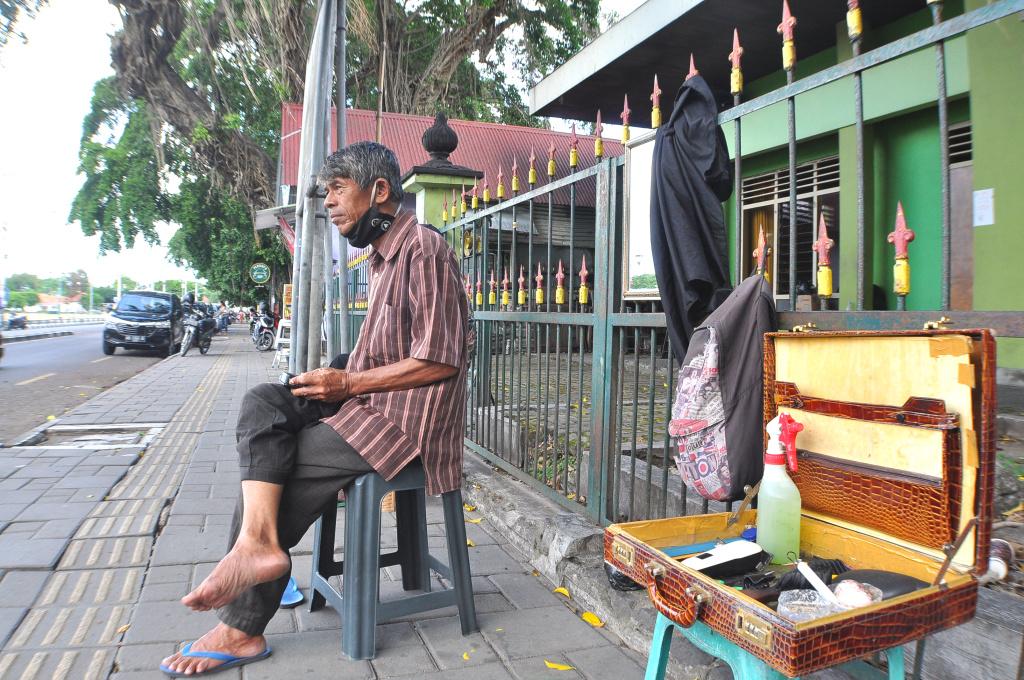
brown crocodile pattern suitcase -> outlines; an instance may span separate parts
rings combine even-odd
[[[807,427],[798,437],[799,470],[792,475],[802,494],[801,552],[841,560],[852,568],[888,569],[934,583],[959,534],[968,537],[937,585],[861,608],[804,623],[794,623],[739,591],[683,566],[658,549],[736,536],[756,519],[756,510],[747,510],[737,523],[726,529],[727,514],[688,516],[611,525],[605,532],[605,559],[644,587],[657,610],[684,627],[698,620],[792,678],[916,640],[974,617],[978,577],[987,568],[994,488],[995,420],[995,340],[987,330],[934,330],[930,331],[777,333],[765,335],[765,423],[783,409]]]

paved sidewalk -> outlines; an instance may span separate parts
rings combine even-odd
[[[214,615],[187,612],[177,601],[204,577],[226,549],[228,525],[239,483],[233,431],[241,398],[249,387],[272,378],[271,353],[257,353],[243,329],[232,328],[228,336],[218,335],[209,354],[169,358],[90,401],[59,420],[41,445],[0,451],[0,680],[161,678],[158,661],[214,624]],[[481,633],[462,638],[454,606],[378,626],[378,657],[371,662],[341,659],[338,615],[330,607],[311,615],[304,606],[279,612],[266,631],[275,653],[269,660],[219,674],[217,678],[386,678],[416,675],[426,679],[641,678],[643,660],[608,632],[591,626],[505,542],[489,533],[486,520],[466,524]],[[308,590],[312,541],[308,535],[293,552],[295,576],[303,590]],[[431,547],[444,548],[441,507],[434,499],[427,505]],[[380,585],[384,598],[401,594],[400,571],[389,567]],[[395,545],[393,523],[382,531],[382,544]],[[569,670],[550,670],[544,661],[573,667]]]

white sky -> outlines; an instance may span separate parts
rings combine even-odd
[[[194,274],[169,263],[165,246],[149,246],[139,239],[131,250],[99,256],[98,236],[86,237],[77,223],[66,223],[71,204],[83,180],[77,173],[81,121],[88,112],[94,82],[111,74],[109,35],[121,25],[117,12],[106,0],[53,0],[33,19],[23,18],[16,27],[29,37],[26,45],[13,39],[0,54],[0,90],[5,104],[0,107],[0,126],[4,139],[0,154],[0,277],[23,271],[45,277],[84,268],[94,285],[108,285],[121,273],[143,284],[163,279],[194,280]],[[615,11],[621,19],[644,0],[602,0],[602,11]],[[159,231],[164,245],[177,227],[165,224]],[[607,129],[608,137],[618,133]]]
[[[16,27],[29,37],[26,45],[14,39],[0,53],[0,90],[5,104],[0,107],[0,130],[4,131],[0,162],[0,274],[27,272],[46,277],[84,268],[94,285],[108,285],[121,273],[143,284],[164,279],[193,280],[195,275],[166,261],[166,247],[150,247],[139,238],[133,250],[99,257],[98,236],[86,237],[77,223],[66,223],[71,204],[84,178],[76,174],[82,121],[88,113],[94,82],[111,74],[109,36],[121,23],[115,8],[105,0],[51,0],[32,21],[23,17]],[[172,236],[176,228],[166,224],[160,231],[163,244]]]

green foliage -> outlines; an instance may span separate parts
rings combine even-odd
[[[104,303],[113,303],[116,295],[116,288],[111,286],[98,286],[93,288],[94,305],[97,306]]]
[[[38,294],[34,291],[18,291],[9,293],[8,306],[12,308],[22,308],[37,304],[39,300]]]
[[[39,290],[41,287],[41,280],[37,276],[26,273],[20,273],[9,276],[5,282],[9,291],[24,291]]]
[[[80,270],[63,275],[63,294],[66,296],[72,296],[81,293],[88,294],[90,285],[88,275],[84,270]]]
[[[150,136],[150,123],[144,102],[123,99],[112,77],[96,82],[90,111],[83,123],[79,172],[86,176],[85,182],[73,201],[68,221],[79,221],[85,235],[100,234],[100,252],[119,251],[124,247],[131,248],[140,234],[149,243],[159,242],[155,223],[170,218],[167,198],[162,191],[157,153]]]
[[[655,274],[644,274],[631,277],[630,283],[630,287],[635,290],[642,290],[657,289],[658,286]]]
[[[290,278],[289,258],[277,236],[259,244],[252,231],[252,210],[264,207],[273,194],[273,160],[279,151],[281,102],[300,99],[307,49],[317,2],[308,0],[110,0],[121,12],[126,29],[115,38],[114,63],[117,76],[96,82],[90,111],[83,122],[79,168],[85,179],[69,213],[87,235],[99,234],[101,253],[132,247],[138,238],[157,243],[156,224],[165,220],[181,226],[168,244],[171,256],[203,277],[218,297],[251,304],[267,294],[265,289],[256,289],[248,278],[248,267],[258,259],[276,267],[278,285]],[[516,82],[531,82],[566,59],[596,34],[600,0],[425,0],[412,4],[390,0],[349,0],[348,93],[354,108],[377,107],[381,44],[389,50],[383,96],[387,112],[432,114],[443,108],[451,117],[523,125],[544,124],[530,115]]]
[[[281,273],[290,272],[290,262],[287,254],[277,242],[266,248],[258,247],[252,231],[251,213],[244,204],[216,189],[205,178],[183,182],[173,204],[175,219],[182,225],[168,243],[171,255],[180,263],[188,263],[203,275],[213,295],[236,302],[251,304],[267,297],[266,289],[257,289],[248,276],[248,269],[254,261],[265,261]]]

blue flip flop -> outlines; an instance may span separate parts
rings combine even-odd
[[[174,671],[161,664],[159,669],[169,676],[174,678],[185,677],[199,677],[213,674],[265,659],[271,655],[271,650],[269,646],[261,653],[245,657],[238,657],[224,653],[201,651],[191,651],[192,644],[190,641],[181,651],[182,656],[197,658],[207,658],[225,662],[219,665],[204,671],[190,674]]]
[[[294,578],[290,578],[282,597],[279,607],[285,609],[296,607],[304,601],[304,595],[298,587]]]

